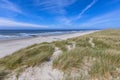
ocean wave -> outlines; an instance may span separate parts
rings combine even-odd
[[[17,38],[19,36],[11,35],[0,35],[0,40],[5,39]]]
[[[23,32],[25,33],[20,32],[22,33],[8,34],[10,33],[6,34],[0,34],[0,40],[12,39],[16,39],[25,38],[32,37],[45,36],[56,35],[67,34],[76,32],[78,31],[56,31],[52,32],[44,32],[34,33],[30,32],[32,33],[27,33]]]

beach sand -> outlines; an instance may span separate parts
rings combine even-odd
[[[85,31],[87,32],[82,32],[67,34],[61,35],[49,36],[41,37],[43,36],[39,37],[38,37],[23,39],[16,40],[4,41],[0,41],[0,58],[4,57],[13,53],[14,52],[26,47],[34,44],[45,42],[50,42],[60,40],[65,40],[69,38],[72,38],[84,35],[89,34],[97,31]]]

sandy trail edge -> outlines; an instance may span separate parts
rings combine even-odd
[[[31,45],[38,43],[46,42],[50,42],[60,40],[65,40],[69,38],[72,38],[84,35],[96,32],[99,30],[95,30],[93,31],[80,32],[76,33],[68,34],[53,36],[39,37],[26,39],[14,40],[10,41],[6,41],[0,42],[0,58],[4,57],[11,54],[16,51],[22,48],[24,48]]]
[[[96,47],[95,46],[95,43],[93,43],[93,38],[90,38],[89,40],[89,44],[90,43],[92,48]]]

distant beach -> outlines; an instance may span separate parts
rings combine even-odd
[[[21,32],[17,31],[11,33],[8,31],[7,30],[5,34],[5,32],[0,32],[1,33],[0,36],[0,58],[13,53],[14,52],[22,48],[24,48],[31,45],[44,42],[50,42],[60,40],[64,40],[66,39],[75,37],[83,35],[92,33],[98,31],[96,30],[83,30],[79,31],[81,30],[75,31],[76,30],[66,31],[47,31],[41,32],[37,31],[35,33],[33,29],[33,32],[32,30],[27,32],[25,31]],[[23,35],[20,35],[21,34]]]

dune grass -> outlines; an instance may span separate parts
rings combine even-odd
[[[71,41],[67,40],[62,40],[64,41],[55,41],[50,44],[53,44],[61,50],[63,51],[67,51],[67,45],[72,45]]]
[[[91,78],[96,77],[104,77],[108,74],[113,77],[116,75],[116,76],[120,76],[120,72],[115,69],[120,69],[120,30],[106,30],[98,32],[83,36],[72,39],[71,40],[75,41],[77,45],[76,44],[76,48],[68,52],[63,52],[63,54],[61,54],[58,58],[54,60],[53,65],[56,68],[60,69],[64,71],[68,70],[72,70],[72,68],[76,69],[76,71],[79,67],[79,69],[83,67],[82,64],[84,64],[84,61],[83,61],[86,56],[90,58],[91,58],[91,57],[95,59],[95,60],[92,64],[90,72],[89,70],[88,72],[91,77]],[[95,45],[94,49],[93,47],[92,49],[89,43],[88,44],[89,38],[93,38],[93,41]]]
[[[52,45],[48,43],[43,43],[41,44],[36,44],[31,46],[24,49],[22,49],[14,53],[13,54],[0,59],[0,66],[3,66],[7,69],[15,69],[21,66],[25,66],[29,67],[30,66],[34,66],[40,64],[41,62],[48,61],[53,53],[54,49],[53,45]]]
[[[95,56],[97,60],[95,62],[91,68],[91,71],[90,69],[89,74],[93,77],[97,77],[104,76],[108,73],[112,76],[114,75],[111,75],[115,73],[113,72],[118,73],[120,73],[115,69],[120,68],[120,54],[109,54],[105,52],[103,52],[98,55],[94,55],[94,58]]]
[[[63,51],[63,55],[62,53],[58,58],[53,61],[53,66],[58,68],[62,70],[67,70],[65,69],[70,70],[73,68],[80,68],[80,66],[83,61],[83,59],[84,57],[89,55],[92,51],[92,49],[81,47],[77,47],[79,48],[76,48],[72,50],[64,52]]]

